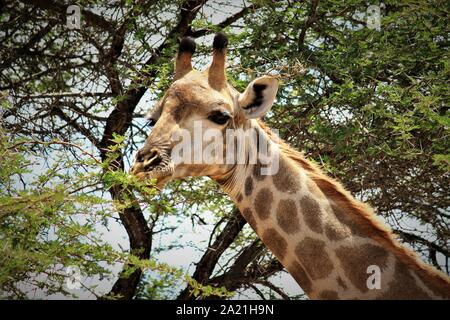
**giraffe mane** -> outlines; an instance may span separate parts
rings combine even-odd
[[[319,167],[304,157],[303,153],[296,150],[291,147],[283,140],[279,137],[275,135],[263,121],[258,120],[258,123],[270,139],[279,145],[279,150],[296,164],[306,171],[308,176],[313,180],[323,194],[351,214],[353,219],[369,236],[396,256],[400,261],[413,269],[421,279],[433,292],[445,295],[445,298],[450,298],[450,279],[442,272],[422,261],[418,254],[400,243],[397,236],[392,232],[391,228],[378,217],[370,206],[356,199],[336,180],[324,174]]]

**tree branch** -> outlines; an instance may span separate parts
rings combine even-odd
[[[417,235],[406,232],[401,230],[395,229],[393,229],[393,232],[398,235],[406,241],[420,243],[426,246],[431,250],[433,250],[439,252],[448,257],[450,257],[450,250],[446,248],[444,248],[421,237]]]
[[[254,283],[258,283],[267,287],[274,291],[282,297],[282,299],[286,300],[290,300],[290,297],[280,288],[274,285],[274,284],[267,280],[262,280],[264,281],[257,281]]]
[[[253,4],[248,7],[243,8],[242,10],[227,18],[226,19],[215,26],[218,29],[222,29],[229,26],[252,11],[253,11],[261,7],[261,5],[257,3]],[[200,29],[202,30],[197,30],[190,33],[190,36],[197,38],[205,35],[212,31],[213,30],[205,29]]]
[[[83,21],[89,26],[95,27],[103,31],[111,32],[115,30],[115,26],[114,23],[106,19],[105,18],[90,11],[80,8],[83,17]],[[43,10],[47,10],[53,12],[62,18],[66,18],[67,5],[62,4],[58,2],[50,0],[20,0],[21,2],[26,4],[33,5]],[[65,23],[65,19],[62,19],[61,22]]]
[[[196,269],[192,277],[195,280],[200,283],[206,283],[209,279],[220,257],[225,251],[234,241],[246,223],[246,221],[237,209],[235,209],[229,219],[227,223],[214,242],[206,251],[201,258],[196,267]],[[190,293],[191,289],[188,285],[178,296],[177,299],[186,300],[196,298]]]
[[[308,19],[306,21],[303,26],[303,27],[300,32],[298,42],[298,48],[303,48],[307,30],[318,20],[317,11],[316,13],[319,0],[312,0],[311,3],[311,7]]]
[[[283,270],[283,267],[277,259],[273,259],[263,266],[258,265],[246,268],[239,273],[236,273],[231,276],[228,272],[222,275],[212,278],[207,284],[221,287],[221,286],[225,287],[229,291],[235,291],[244,285],[248,285],[250,283],[254,283],[268,278],[278,272]],[[206,299],[221,299],[221,297],[211,296]]]
[[[74,119],[71,118],[67,115],[57,106],[52,106],[51,109],[50,113],[56,115],[66,122],[66,123],[84,136],[95,146],[99,146],[99,142],[97,139],[92,133],[91,131],[80,124]]]
[[[96,97],[110,97],[114,95],[110,92],[52,92],[48,93],[33,94],[25,95],[18,95],[12,94],[13,97],[23,99],[35,99],[58,98],[73,98]]]
[[[108,116],[102,138],[100,142],[99,147],[103,162],[107,159],[107,149],[114,144],[112,139],[114,134],[124,135],[129,128],[131,124],[133,113],[139,101],[147,89],[142,80],[138,80],[130,84],[129,88],[124,95],[125,99],[120,101]],[[135,205],[128,207],[118,214],[129,236],[131,250],[137,252],[140,259],[147,259],[150,257],[152,233],[148,226],[141,209],[137,203]],[[178,24],[171,31],[161,46],[157,49],[146,63],[144,68],[157,62],[163,50],[171,45],[173,38],[177,35],[185,34],[188,29],[190,24],[206,0],[186,1],[182,7]],[[123,271],[108,295],[116,296],[120,296],[124,299],[131,299],[134,295],[142,274],[142,270],[138,269],[128,277],[123,277]],[[133,193],[125,189],[121,186],[114,186],[109,190],[113,199],[123,203],[126,198],[135,200]],[[112,57],[116,58],[120,56],[121,48],[120,44],[122,40],[117,38],[115,43],[112,47],[114,51]],[[123,159],[121,155],[116,164],[112,164],[111,170],[124,170]],[[120,31],[115,34],[120,37],[124,37],[125,31]],[[156,76],[156,71],[151,71],[150,77]]]
[[[29,41],[22,47],[16,49],[9,52],[7,56],[1,64],[0,69],[4,69],[5,67],[9,67],[13,62],[26,53],[37,43],[50,32],[57,22],[56,20],[51,21],[44,27],[31,37]]]

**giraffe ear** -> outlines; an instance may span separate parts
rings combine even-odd
[[[244,93],[240,94],[238,101],[239,105],[249,119],[253,119],[261,117],[263,115],[270,109],[274,102],[278,88],[278,81],[274,77],[268,76],[263,76],[252,81],[247,87]]]

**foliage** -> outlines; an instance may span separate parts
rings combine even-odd
[[[67,267],[78,267],[84,277],[96,276],[105,277],[110,275],[110,271],[103,265],[112,263],[117,253],[102,237],[95,228],[96,224],[106,224],[111,211],[107,200],[85,191],[91,187],[96,178],[92,161],[86,159],[83,164],[92,171],[84,174],[71,172],[67,169],[81,164],[73,163],[62,155],[55,157],[55,163],[44,169],[38,169],[38,159],[26,144],[36,142],[24,140],[10,140],[4,130],[0,127],[0,157],[2,164],[0,168],[0,187],[1,191],[0,200],[0,284],[2,297],[26,298],[26,292],[24,288],[31,285],[49,294],[56,293],[70,294],[65,287],[68,277]]]

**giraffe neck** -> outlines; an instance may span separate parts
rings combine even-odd
[[[361,203],[352,198],[340,185],[324,175],[304,159],[301,159],[303,166],[282,151],[279,160],[279,169],[277,174],[270,176],[261,175],[261,167],[257,165],[237,166],[234,183],[224,187],[234,201],[245,218],[264,243],[280,261],[310,298],[319,299],[418,299],[450,298],[450,281],[436,270],[420,261],[413,253],[400,246],[385,226]]]

